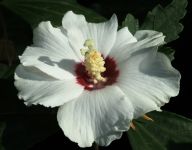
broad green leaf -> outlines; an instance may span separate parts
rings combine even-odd
[[[0,123],[0,150],[5,150],[2,144],[2,135],[5,128],[5,123],[1,122]]]
[[[164,33],[166,36],[165,40],[167,43],[177,39],[179,37],[178,34],[183,30],[183,26],[179,21],[185,16],[186,12],[187,0],[173,0],[171,3],[164,8],[160,5],[157,5],[152,11],[148,13],[145,19],[143,25],[142,23],[141,29],[147,29],[159,31]]]
[[[154,121],[146,121],[143,119],[139,119],[134,121],[135,127],[136,125],[136,130],[129,129],[128,134],[133,150],[191,150],[192,148],[192,120],[186,118],[173,113],[167,112],[152,112],[147,115],[152,118],[153,118]]]
[[[138,19],[136,19],[133,15],[129,14],[128,14],[125,19],[122,23],[122,27],[126,27],[127,26],[130,32],[134,35],[135,33],[139,28],[139,23]]]
[[[175,50],[169,47],[163,47],[165,46],[159,48],[159,52],[161,52],[168,56],[171,61],[175,59],[174,58]]]
[[[105,19],[93,11],[78,4],[77,2],[68,0],[4,0],[2,3],[4,6],[8,8],[22,17],[34,27],[38,25],[40,21],[45,21],[49,20],[53,22],[54,25],[61,25],[61,20],[65,12],[71,10],[77,13],[85,15],[87,20],[90,21],[96,22],[105,20]]]

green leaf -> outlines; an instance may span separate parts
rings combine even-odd
[[[162,46],[164,47],[159,47],[159,52],[161,52],[168,56],[171,61],[175,59],[174,58],[175,50],[169,47],[166,47]]]
[[[58,26],[61,25],[61,20],[65,12],[71,10],[77,13],[85,15],[87,20],[89,21],[96,22],[105,20],[104,18],[93,11],[78,4],[77,2],[69,0],[4,0],[3,3],[4,7],[5,6],[16,13],[22,17],[34,27],[38,25],[40,21],[45,21],[49,20],[53,22],[53,24]]]
[[[122,23],[122,27],[128,27],[129,31],[134,35],[135,33],[139,28],[139,23],[138,19],[135,18],[132,14],[128,14],[125,19]]]
[[[136,120],[133,122],[136,127],[136,130],[130,129],[128,132],[128,134],[133,150],[179,150],[183,149],[184,150],[191,150],[192,146],[192,120],[186,118],[173,113],[167,112],[163,111],[165,112],[152,112],[147,115],[152,118],[154,121],[144,121],[146,120],[139,118],[141,119]]]
[[[0,122],[0,150],[4,150],[4,147],[2,145],[2,135],[5,128],[5,123]]]
[[[152,11],[148,13],[145,19],[143,25],[142,23],[141,29],[147,29],[159,31],[164,33],[166,36],[165,40],[167,43],[177,39],[179,37],[178,34],[183,30],[183,26],[179,21],[185,16],[186,12],[187,0],[173,0],[169,5],[164,8],[160,5],[157,5]]]

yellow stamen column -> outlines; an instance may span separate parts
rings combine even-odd
[[[85,56],[85,57],[84,63],[86,70],[90,76],[93,80],[93,81],[95,84],[99,82],[105,82],[106,80],[101,74],[106,71],[106,68],[104,66],[105,62],[100,52],[95,49],[95,46],[93,40],[89,40],[91,39],[87,40],[86,40],[84,44],[85,48],[83,49],[81,49],[81,54]]]

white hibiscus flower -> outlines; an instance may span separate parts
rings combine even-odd
[[[122,132],[129,129],[132,119],[142,116],[148,112],[155,110],[160,110],[160,107],[169,101],[170,97],[178,95],[180,75],[178,71],[172,67],[170,61],[164,54],[157,52],[158,46],[164,43],[164,38],[163,34],[155,31],[145,30],[137,31],[133,37],[126,26],[118,31],[118,24],[116,15],[113,15],[109,21],[101,23],[88,23],[83,15],[74,14],[71,10],[64,15],[62,22],[62,26],[58,28],[53,27],[49,21],[41,23],[34,31],[34,37],[32,46],[27,47],[20,59],[21,63],[17,68],[15,74],[15,85],[19,91],[18,97],[25,101],[25,105],[40,104],[49,107],[55,107],[60,106],[58,111],[57,118],[58,122],[64,133],[69,139],[77,143],[81,147],[90,147],[94,141],[98,144],[104,146],[108,146],[113,140],[121,138]]]

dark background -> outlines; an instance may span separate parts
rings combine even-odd
[[[188,11],[185,17],[181,22],[184,26],[184,31],[180,34],[180,38],[168,44],[176,50],[175,56],[175,60],[173,62],[173,66],[180,71],[182,76],[181,83],[181,88],[179,96],[171,99],[170,103],[164,106],[163,109],[185,116],[192,119],[192,107],[191,103],[192,99],[191,97],[192,89],[192,59],[191,55],[192,47],[192,34],[191,30],[192,26],[191,22],[192,18],[192,12],[191,1],[189,0],[189,4],[187,8]],[[120,0],[116,1],[104,0],[78,0],[79,3],[96,11],[104,16],[104,17],[109,18],[113,13],[117,14],[120,24],[125,17],[127,13],[131,13],[142,22],[148,11],[152,9],[155,5],[159,3],[164,6],[170,2],[170,0],[149,0],[151,1],[143,0]],[[13,86],[13,79],[11,76],[8,80],[1,80],[1,99],[3,98],[5,105],[5,107],[0,106],[0,113],[4,108],[8,107],[9,113],[0,116],[0,120],[8,120],[8,126],[13,128],[17,127],[22,129],[20,121],[29,117],[34,118],[38,117],[34,113],[38,108],[31,107],[29,114],[22,102],[19,102],[19,106],[16,110],[14,107],[18,104],[16,95],[17,91]],[[17,16],[8,10],[4,8],[0,7],[1,14],[0,31],[0,38],[7,36],[10,41],[13,42],[14,47],[18,47],[21,49],[27,45],[31,44],[32,35],[32,31],[29,25],[18,16]],[[62,131],[58,128],[58,132],[53,132],[53,134],[41,142],[35,145],[29,150],[38,150],[42,149],[51,150],[57,150],[61,149],[72,150],[79,150],[78,146],[69,140],[63,135]],[[102,149],[109,150],[118,148],[122,150],[127,149],[131,149],[127,139],[127,135],[125,133],[121,139],[113,142],[109,147],[105,148],[99,148]],[[1,63],[12,64],[17,64],[16,52],[13,50],[8,54],[11,55],[11,61],[1,56],[8,56],[4,53],[1,53],[0,58]],[[55,111],[57,110],[46,110],[42,107],[42,116],[47,116],[48,113],[51,119],[48,119],[56,122]],[[6,140],[11,137],[7,137],[5,133],[4,139]],[[4,25],[6,29],[6,32],[2,29]],[[13,122],[15,123],[16,120],[18,122],[12,126]],[[95,149],[93,148],[86,148],[89,149]],[[25,42],[25,45],[21,44]],[[49,121],[47,124],[51,124]],[[8,131],[13,132],[18,133],[14,131]],[[34,122],[38,119],[34,120]],[[27,112],[28,114],[24,113]]]

